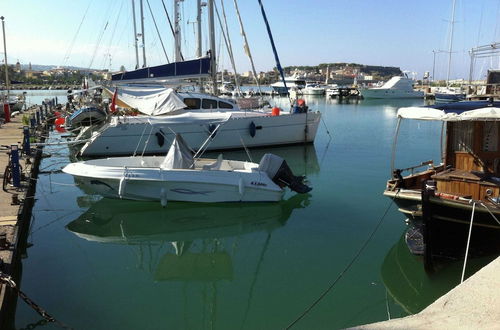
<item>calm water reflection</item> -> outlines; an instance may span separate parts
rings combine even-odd
[[[250,150],[250,157],[257,162],[265,152],[272,152],[284,157],[296,175],[306,175],[313,189],[309,195],[299,196],[287,191],[283,202],[266,204],[203,204],[171,203],[163,210],[158,203],[105,200],[89,196],[73,185],[73,178],[63,173],[42,174],[39,179],[28,256],[23,261],[22,290],[58,319],[77,329],[283,329],[310,305],[343,270],[369,235],[390,203],[382,194],[390,169],[390,154],[398,106],[423,105],[419,100],[338,103],[335,99],[306,98],[309,107],[323,112],[323,119],[314,145]],[[334,329],[388,319],[388,310],[393,318],[417,311],[446,290],[419,285],[425,294],[409,296],[411,308],[398,296],[396,287],[389,282],[403,283],[396,277],[395,268],[414,275],[423,269],[418,262],[405,262],[390,266],[395,243],[406,229],[401,216],[393,205],[377,234],[359,259],[335,287],[296,327],[300,329]],[[433,123],[422,123],[403,130],[400,138],[401,164],[419,162],[429,154],[438,162],[440,126]],[[53,156],[42,161],[42,170],[58,169],[68,162],[67,149],[53,146],[44,150]],[[20,328],[39,320],[38,316],[20,300],[17,308],[16,325]],[[249,159],[246,151],[224,152],[224,158]],[[287,99],[272,99],[285,108]],[[62,138],[54,133],[52,139]],[[452,284],[456,280],[443,280]]]

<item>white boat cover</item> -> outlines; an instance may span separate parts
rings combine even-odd
[[[149,116],[116,116],[111,118],[110,125],[115,126],[119,124],[144,124],[159,125],[180,124],[184,123],[189,124],[219,123],[227,121],[233,114],[229,112],[225,112],[195,113],[189,112],[177,115],[153,117]]]
[[[119,87],[117,94],[118,99],[131,107],[147,115],[155,116],[164,114],[179,110],[187,107],[173,89],[161,87]]]
[[[180,134],[176,134],[176,136],[164,160],[160,166],[163,169],[171,170],[172,169],[190,169],[194,162],[192,153],[189,147],[185,141]]]
[[[471,110],[460,112],[451,112],[432,108],[414,107],[399,108],[397,115],[399,118],[423,120],[446,121],[493,121],[500,120],[500,108],[496,107],[487,107]]]

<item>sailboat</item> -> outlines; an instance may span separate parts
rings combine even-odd
[[[223,122],[215,138],[208,146],[208,150],[239,149],[243,147],[255,147],[309,143],[314,142],[321,117],[321,112],[309,110],[300,113],[265,107],[254,109],[245,104],[239,104],[231,100],[217,97],[217,87],[215,57],[215,34],[211,32],[210,36],[212,48],[205,57],[184,61],[179,55],[175,57],[178,62],[152,67],[146,67],[112,76],[112,83],[118,87],[118,99],[141,112],[143,116],[112,116],[110,121],[92,134],[89,141],[84,144],[80,151],[80,156],[89,157],[133,155],[138,149],[144,154],[165,154],[169,145],[164,143],[165,139],[172,141],[176,133],[181,133],[191,147],[197,150],[212,132],[214,127]],[[203,78],[211,77],[213,81],[213,94],[188,92],[182,92],[165,87],[165,83],[175,83],[183,79]],[[213,22],[213,1],[208,1],[209,17]],[[146,82],[161,84],[155,86],[129,85]],[[176,46],[176,55],[180,53],[180,42]],[[210,30],[213,31],[213,23]]]
[[[451,60],[453,40],[455,10],[456,0],[453,0],[452,7],[452,14],[450,24],[450,28],[451,30],[450,35],[448,55],[448,68],[447,73],[446,88],[439,88],[434,92],[436,102],[454,102],[461,101],[465,99],[465,94],[458,89],[451,88],[449,83],[450,77]]]

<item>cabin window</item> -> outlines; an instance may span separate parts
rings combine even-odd
[[[498,151],[498,123],[496,122],[484,122],[483,133],[483,143],[482,145],[483,151],[488,152],[494,152]]]
[[[217,100],[209,99],[203,99],[202,104],[202,108],[205,109],[216,109],[217,107]]]
[[[474,122],[453,122],[452,137],[452,145],[453,151],[457,151],[472,152],[473,148],[474,126]]]
[[[224,109],[233,109],[233,105],[232,105],[229,103],[221,101],[219,101],[219,108]]]
[[[185,103],[187,107],[185,108],[190,109],[200,109],[201,100],[197,98],[184,98],[183,103],[184,101],[184,105]]]

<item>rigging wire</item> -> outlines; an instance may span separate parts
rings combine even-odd
[[[163,41],[154,16],[153,12],[149,3],[149,0],[146,0],[153,22],[155,27],[158,34],[159,39],[162,46],[163,51],[165,55],[168,64],[169,63],[170,63]]]
[[[173,25],[167,10],[165,5],[164,0],[162,0],[162,4],[164,9],[164,11],[167,17],[170,28],[171,31],[173,36],[175,37],[175,33]],[[183,60],[184,62],[184,58],[182,52],[180,54],[182,62]]]
[[[241,91],[239,81],[237,77],[238,76],[235,63],[230,40],[229,36],[229,32],[227,26],[227,20],[226,23],[226,30],[225,30],[221,20],[217,6],[215,2],[214,1],[214,5],[216,13],[220,26],[225,43],[230,59],[234,72],[234,76],[236,88],[239,95],[241,95]],[[222,0],[221,1],[221,2],[223,10],[224,20],[225,18],[224,8],[223,5]]]
[[[109,55],[110,59],[111,57],[111,48],[114,37],[118,24],[124,4],[123,1],[118,12],[118,14],[116,18],[116,22],[114,26],[113,30],[111,34],[107,50],[104,54],[103,64],[102,66],[104,69],[106,62],[107,58],[106,55]],[[110,61],[110,71],[111,69],[111,59]]]
[[[311,304],[293,321],[285,329],[290,329],[315,307],[334,287],[338,282],[345,274],[357,260],[368,244],[372,239],[378,230],[395,200],[399,193],[398,191],[391,200],[382,216],[379,220],[374,228],[352,259],[329,286],[328,288],[324,290],[316,300]]]
[[[257,74],[252,56],[248,42],[246,33],[245,32],[241,16],[239,10],[237,2],[237,0],[233,0],[240,27],[240,33],[243,37],[244,41],[244,48],[245,54],[249,57],[251,64],[254,77],[255,80],[257,84],[260,96],[261,94],[262,96],[262,92],[261,88]]]
[[[62,61],[62,65],[64,66],[67,62],[70,56],[80,30],[82,26],[87,14],[90,7],[93,1],[90,1],[85,11],[81,21],[67,51],[66,52]]]

